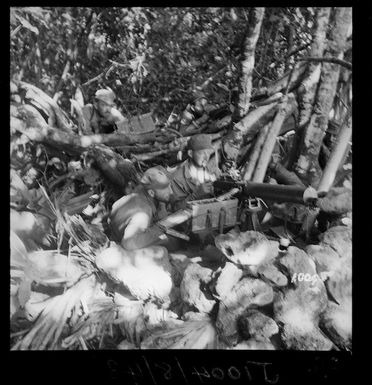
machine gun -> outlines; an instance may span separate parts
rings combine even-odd
[[[213,183],[216,194],[221,193],[217,197],[213,198],[187,202],[187,207],[174,213],[159,221],[151,227],[143,232],[123,242],[124,249],[135,249],[147,246],[156,242],[166,239],[168,235],[186,240],[190,239],[187,235],[172,229],[174,227],[191,219],[191,232],[197,233],[206,229],[217,229],[221,234],[225,228],[233,226],[239,221],[239,202],[244,201],[247,205],[246,209],[250,214],[248,219],[251,221],[250,229],[259,230],[259,222],[257,213],[260,211],[260,203],[259,199],[266,200],[271,200],[277,202],[298,203],[306,205],[313,206],[317,199],[317,192],[311,187],[276,185],[262,183],[238,182],[231,180],[218,180]]]
[[[317,208],[318,196],[317,191],[311,187],[292,185],[283,185],[263,183],[245,182],[224,179],[226,180],[219,180],[214,182],[214,189],[216,193],[220,193],[224,191],[231,191],[232,188],[239,191],[235,194],[239,198],[241,210],[240,215],[241,228],[243,231],[248,230],[253,230],[260,231],[260,223],[265,213],[261,205],[261,201],[266,205],[265,201],[269,201],[277,203],[291,203],[295,204],[290,211],[295,213],[294,217],[298,217],[298,210],[295,206],[299,204],[305,206],[306,210],[299,210],[302,214],[302,231],[306,233],[306,238],[309,235],[311,224],[316,217],[318,212]]]
[[[234,189],[239,189],[238,194],[245,197],[258,198],[266,200],[274,201],[278,203],[295,203],[313,206],[316,202],[318,198],[316,190],[311,187],[287,185],[270,184],[266,183],[244,182],[229,180],[218,180],[213,183],[214,189],[216,193],[220,193]]]

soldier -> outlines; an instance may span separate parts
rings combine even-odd
[[[115,95],[112,90],[104,89],[98,89],[95,94],[95,98],[93,104],[87,104],[82,109],[84,120],[84,131],[88,134],[106,134],[115,132],[117,129],[117,124],[124,122],[127,120],[115,107]]]
[[[161,203],[168,202],[171,200],[172,191],[170,185],[170,179],[166,170],[162,166],[157,166],[147,170],[143,175],[140,181],[140,184],[136,192],[125,196],[120,199],[113,204],[109,220],[112,236],[126,249],[136,249],[146,247],[153,244],[154,236],[151,231],[145,232],[159,219],[159,211]]]
[[[173,173],[171,185],[174,196],[174,209],[184,208],[187,201],[207,198],[213,196],[213,184],[220,172],[215,162],[210,161],[212,155],[215,151],[211,141],[211,136],[204,134],[200,134],[192,136],[188,143],[188,159]]]

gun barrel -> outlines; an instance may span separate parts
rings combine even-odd
[[[307,188],[305,186],[281,185],[271,184],[265,183],[245,182],[247,183],[239,182],[217,181],[213,183],[216,188],[225,189],[230,189],[233,187],[241,187],[244,195],[254,197],[258,197],[264,199],[271,200],[280,203],[284,202],[293,203],[297,203],[304,204],[304,194]]]
[[[304,194],[306,187],[302,186],[284,185],[280,185],[261,183],[254,183],[249,182],[243,186],[243,193],[251,196],[274,201],[277,202],[304,203]]]

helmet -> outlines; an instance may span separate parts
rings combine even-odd
[[[106,89],[100,89],[96,91],[95,96],[96,99],[99,100],[103,101],[110,104],[114,103],[115,97],[115,95],[113,91]]]
[[[167,171],[164,167],[160,166],[157,166],[147,169],[139,182],[147,188],[158,189],[163,189],[169,186],[170,182],[171,182],[169,173]]]
[[[209,149],[213,150],[214,148],[212,144],[211,136],[206,134],[197,134],[190,138],[188,144],[188,149],[196,151],[197,150]]]

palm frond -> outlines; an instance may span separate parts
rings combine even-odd
[[[103,338],[109,328],[112,335],[112,326],[115,322],[119,306],[112,301],[109,297],[96,299],[90,304],[89,313],[86,319],[82,319],[77,323],[68,337],[63,340],[62,345],[63,348],[70,348],[79,344],[83,347],[87,347],[87,343],[95,338],[99,337],[102,343]]]
[[[60,347],[62,333],[70,316],[80,306],[82,298],[90,298],[94,293],[96,285],[96,277],[93,275],[80,281],[61,295],[54,297],[48,304],[36,320],[32,327],[12,348],[12,350],[54,350]]]
[[[109,240],[105,234],[96,226],[87,224],[80,215],[73,215],[71,216],[65,213],[62,221],[65,231],[72,238],[74,245],[74,251],[80,253],[88,262],[94,263],[96,255],[103,249],[109,246]]]

